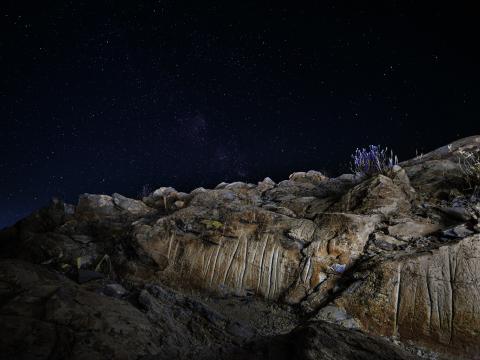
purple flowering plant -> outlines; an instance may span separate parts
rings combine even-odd
[[[370,176],[378,174],[390,175],[394,166],[398,164],[398,160],[397,156],[394,156],[393,152],[387,148],[383,148],[379,145],[371,145],[367,148],[357,149],[352,155],[353,162],[351,168],[354,173],[361,176]]]

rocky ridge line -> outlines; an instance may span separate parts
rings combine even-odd
[[[257,184],[223,183],[210,190],[199,188],[188,194],[162,187],[140,201],[119,195],[81,195],[77,207],[58,201],[0,233],[3,259],[0,268],[2,291],[0,317],[20,316],[41,326],[53,326],[52,331],[58,333],[58,326],[67,327],[76,345],[84,332],[98,321],[73,326],[66,316],[80,317],[87,309],[76,307],[84,302],[119,301],[91,316],[101,318],[117,307],[120,314],[139,311],[117,335],[109,337],[99,330],[100,339],[83,345],[95,356],[105,356],[102,346],[126,335],[140,344],[126,343],[124,348],[137,347],[142,354],[166,358],[172,352],[181,357],[194,349],[215,347],[219,358],[232,351],[251,357],[274,351],[271,344],[288,344],[301,333],[307,334],[316,356],[328,350],[325,331],[335,334],[345,331],[353,338],[366,339],[358,330],[374,335],[367,343],[375,347],[376,335],[382,335],[404,343],[438,352],[438,356],[473,358],[480,352],[480,225],[480,201],[469,188],[458,164],[460,150],[480,151],[480,136],[460,140],[420,157],[401,163],[390,177],[380,175],[363,179],[349,174],[330,179],[315,171],[295,173],[288,179],[277,184],[268,178]],[[29,293],[30,284],[12,273],[44,274],[48,280],[33,298],[47,304],[61,291],[68,304],[63,304],[65,313],[50,316],[47,310],[37,310],[45,316],[36,317],[35,301],[23,300],[17,293]],[[411,355],[382,342],[388,356],[379,358],[407,358]],[[339,343],[340,335],[335,342],[345,353],[362,351]],[[310,356],[297,342],[293,349],[306,358]],[[188,315],[172,318],[164,315],[175,310]],[[70,341],[62,338],[54,341],[53,353],[59,344]],[[117,358],[138,358],[126,351]],[[259,310],[267,315],[263,322],[255,315]],[[86,351],[79,348],[71,355],[82,354]],[[136,332],[135,328],[148,329],[148,333]],[[158,335],[168,340],[159,344]],[[232,305],[237,309],[232,318]]]

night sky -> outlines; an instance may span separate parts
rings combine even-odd
[[[166,1],[2,1],[0,4],[0,228],[10,224],[47,203],[55,195],[75,204],[79,193],[119,193],[135,197],[146,183],[153,189],[168,185],[187,192],[198,186],[211,187],[222,181],[259,181],[268,175],[278,182],[294,171],[317,169],[332,177],[348,170],[350,153],[357,147],[378,143],[393,148],[402,160],[462,137],[480,133],[480,83],[477,12],[451,1],[449,8],[432,1],[385,1],[378,7],[368,7],[369,2],[317,1],[321,6],[296,1],[291,7],[282,7],[280,2],[240,1],[196,2]]]

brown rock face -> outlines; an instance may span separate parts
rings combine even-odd
[[[269,299],[277,299],[293,281],[301,258],[300,249],[295,240],[289,239],[284,233],[290,230],[300,228],[305,220],[291,219],[282,215],[260,210],[256,213],[246,214],[251,220],[241,224],[241,218],[236,218],[237,214],[233,214],[227,221],[216,220],[214,216],[196,220],[199,226],[198,233],[178,229],[175,225],[189,220],[184,212],[179,212],[158,222],[154,226],[139,225],[134,228],[134,237],[141,251],[151,257],[162,272],[159,276],[165,280],[173,282],[183,281],[188,286],[192,286],[218,293],[232,292],[238,295],[245,295],[249,292],[258,294]],[[304,236],[311,237],[312,232]]]
[[[297,303],[310,293],[326,278],[325,271],[334,262],[328,253],[332,251],[337,255],[343,251],[342,261],[348,262],[350,252],[348,243],[359,252],[357,237],[363,237],[362,242],[366,242],[368,235],[351,232],[350,239],[342,239],[342,233],[328,245],[322,238],[323,234],[315,220],[317,213],[310,210],[311,218],[300,217],[312,206],[319,202],[313,195],[323,193],[323,201],[331,202],[340,196],[338,188],[351,186],[351,182],[326,178],[318,172],[309,171],[305,173],[296,173],[277,187],[268,178],[257,186],[243,183],[221,184],[214,190],[195,190],[185,207],[159,219],[153,224],[140,221],[133,226],[134,245],[141,254],[154,260],[158,267],[157,277],[169,283],[206,290],[211,293],[222,294],[232,293],[238,295],[256,294],[268,299],[277,300],[287,296],[290,303]],[[346,215],[338,214],[339,223],[346,222],[355,223]],[[135,269],[130,275],[138,279],[138,273]],[[305,250],[310,244],[310,255],[306,255]]]
[[[410,189],[407,177],[401,185],[387,176],[379,175],[361,183],[345,195],[339,204],[343,211],[367,214],[377,214],[386,217],[394,216],[409,211],[411,206],[410,201],[411,194],[406,192],[405,188]]]
[[[335,285],[338,276],[355,263],[362,253],[370,235],[373,231],[379,218],[362,215],[339,213],[331,213],[322,217],[317,235],[317,239],[304,248],[302,252],[305,256],[300,266],[302,270],[294,286],[292,286],[285,298],[286,301],[293,304],[298,303],[308,295],[312,295],[308,302],[308,308],[313,311],[324,302]]]
[[[366,279],[360,284],[355,284],[337,300],[337,304],[358,319],[369,332],[398,337],[405,340],[412,340],[426,346],[441,347],[443,351],[474,358],[480,351],[480,253],[480,235],[476,235],[425,253],[407,255],[394,260],[383,262],[370,269]]]

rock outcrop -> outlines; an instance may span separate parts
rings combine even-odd
[[[479,234],[424,252],[405,255],[389,260],[367,266],[364,279],[350,286],[335,302],[356,318],[368,332],[409,340],[457,355],[466,353],[471,355],[480,354],[480,254],[480,236]]]
[[[4,323],[0,344],[4,354],[12,358],[184,358],[194,355],[200,358],[331,358],[342,359],[359,358],[398,359],[451,356],[468,359],[476,358],[480,352],[480,200],[468,185],[457,163],[460,150],[480,151],[480,137],[469,137],[396,166],[389,176],[379,175],[368,178],[350,175],[328,178],[316,171],[298,172],[278,184],[268,178],[258,183],[222,183],[213,189],[198,188],[187,194],[168,187],[161,187],[140,201],[116,193],[111,196],[84,194],[75,207],[58,200],[0,233],[0,317]]]

